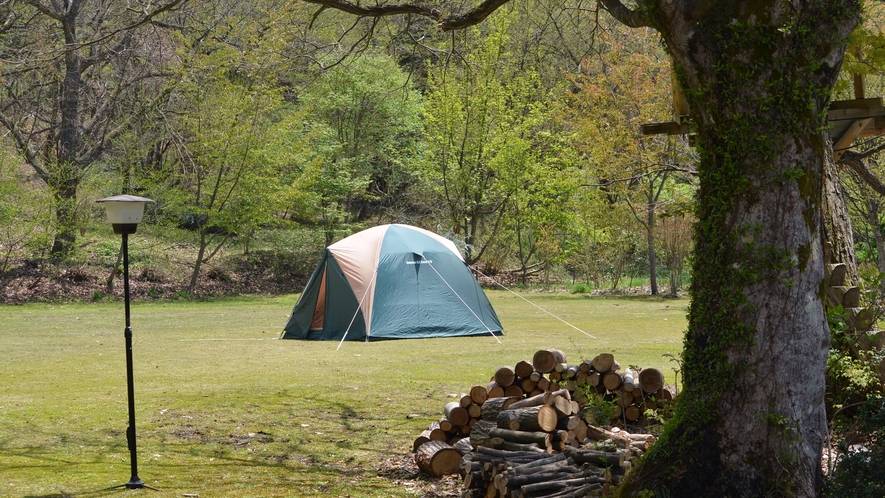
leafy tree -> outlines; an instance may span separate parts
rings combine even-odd
[[[0,158],[0,274],[5,273],[10,267],[13,260],[30,252],[41,252],[40,247],[49,248],[44,239],[48,234],[44,229],[49,218],[48,203],[38,188],[31,182],[27,181],[26,176],[22,171],[22,167],[11,153],[4,153]]]
[[[415,160],[420,151],[421,122],[419,96],[411,87],[409,76],[402,71],[389,56],[364,54],[358,55],[326,71],[300,95],[305,111],[317,122],[321,123],[333,132],[339,146],[335,161],[341,167],[351,169],[361,178],[369,178],[368,188],[361,192],[346,189],[352,196],[342,204],[341,208],[350,208],[355,220],[360,221],[372,214],[381,214],[380,209],[394,206],[403,201],[408,186],[413,182],[409,167]]]
[[[190,291],[195,288],[203,264],[211,260],[235,234],[249,235],[269,217],[265,199],[274,199],[279,186],[273,163],[262,153],[275,115],[281,112],[283,103],[278,90],[230,77],[224,66],[208,64],[211,69],[208,73],[194,72],[180,83],[175,95],[180,112],[177,118],[169,121],[170,157],[162,169],[156,172],[153,184],[158,187],[155,196],[167,214],[175,214],[182,225],[195,230],[198,235],[197,253],[189,286]],[[218,51],[212,57],[230,58],[231,54]]]
[[[166,78],[158,52],[163,43],[161,31],[144,29],[153,21],[180,4],[183,0],[169,0],[161,2],[88,2],[84,0],[53,1],[45,0],[21,0],[2,3],[0,13],[4,20],[0,29],[0,56],[5,62],[4,77],[0,83],[0,124],[5,128],[26,162],[47,186],[54,199],[55,222],[52,252],[66,257],[74,247],[78,224],[77,199],[78,187],[89,167],[98,161],[114,138],[126,130],[132,116],[123,111],[121,104],[126,96],[149,82]]]
[[[313,157],[299,168],[297,177],[290,185],[287,196],[299,218],[314,222],[319,221],[325,236],[325,245],[330,245],[338,236],[351,232],[348,228],[349,213],[347,208],[351,200],[366,193],[366,188],[371,182],[369,177],[360,174],[351,158],[341,157],[339,144],[330,141],[326,146],[312,149]],[[314,143],[314,147],[323,143]]]
[[[685,139],[662,136],[643,137],[639,133],[640,125],[653,116],[670,115],[669,63],[665,53],[655,44],[655,33],[650,29],[631,31],[621,25],[608,26],[597,38],[599,54],[584,61],[581,74],[574,76],[573,81],[577,89],[568,119],[573,124],[576,146],[591,159],[588,173],[611,200],[624,203],[643,229],[646,237],[651,294],[658,294],[657,274],[656,233],[657,213],[673,201],[668,196],[669,184],[681,177],[678,169],[688,169],[690,160]]]
[[[507,65],[513,56],[507,52],[509,19],[502,19],[480,45],[463,57],[463,62],[454,56],[431,69],[428,78],[429,91],[425,98],[425,115],[428,145],[427,160],[421,163],[422,179],[443,205],[442,209],[453,232],[464,239],[466,261],[470,264],[477,262],[500,235],[510,213],[543,195],[546,187],[559,192],[564,185],[544,187],[543,183],[560,175],[549,151],[557,148],[555,137],[550,132],[548,107],[552,101],[540,88],[537,73],[531,70],[520,71]],[[464,34],[467,42],[479,34],[472,32]],[[527,184],[536,184],[532,189],[526,189]]]
[[[675,213],[661,217],[659,224],[659,234],[657,242],[662,259],[669,275],[669,294],[676,297],[683,278],[685,265],[692,248],[692,239],[693,217],[682,213]]]

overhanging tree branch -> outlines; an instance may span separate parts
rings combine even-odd
[[[304,0],[305,2],[323,6],[317,15],[327,8],[331,8],[359,16],[376,18],[397,15],[407,14],[418,15],[430,18],[438,22],[438,26],[441,30],[446,31],[466,28],[480,23],[496,10],[511,0],[486,0],[465,12],[446,15],[439,9],[415,3],[395,4],[382,4],[371,6],[366,6],[345,0]]]
[[[619,0],[598,0],[604,9],[610,13],[615,19],[628,26],[633,28],[650,26],[649,20],[642,12],[628,8]]]

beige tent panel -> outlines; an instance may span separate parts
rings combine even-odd
[[[377,263],[383,239],[383,233],[379,237],[377,231],[386,231],[387,226],[380,226],[360,232],[329,246],[328,250],[334,255],[336,261],[344,274],[348,275],[347,279],[360,305],[367,330],[367,335],[371,335],[371,313],[374,295],[375,277],[377,269]]]

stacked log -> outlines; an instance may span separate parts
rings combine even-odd
[[[671,392],[665,388],[663,375],[657,369],[623,368],[611,354],[605,353],[577,364],[569,364],[563,351],[552,348],[538,351],[531,361],[521,360],[514,367],[504,366],[497,368],[487,385],[474,387],[460,398],[445,405],[442,419],[431,424],[414,442],[413,447],[419,467],[428,472],[460,472],[464,480],[464,496],[506,496],[511,497],[580,496],[610,487],[631,464],[630,459],[642,455],[655,440],[649,434],[632,434],[616,427],[604,428],[614,423],[623,427],[645,424],[645,410],[659,408],[672,400]],[[613,408],[611,416],[588,425],[588,401],[598,403],[602,400]],[[451,465],[454,455],[446,446],[463,456],[458,467]],[[556,461],[542,462],[552,456],[558,457]],[[440,463],[432,465],[436,453]]]

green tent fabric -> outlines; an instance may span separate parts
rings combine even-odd
[[[327,247],[320,262],[295,306],[281,337],[285,339],[330,340],[370,340],[466,336],[504,333],[501,324],[489,301],[452,242],[432,232],[412,226],[395,224],[377,226],[355,234]]]

